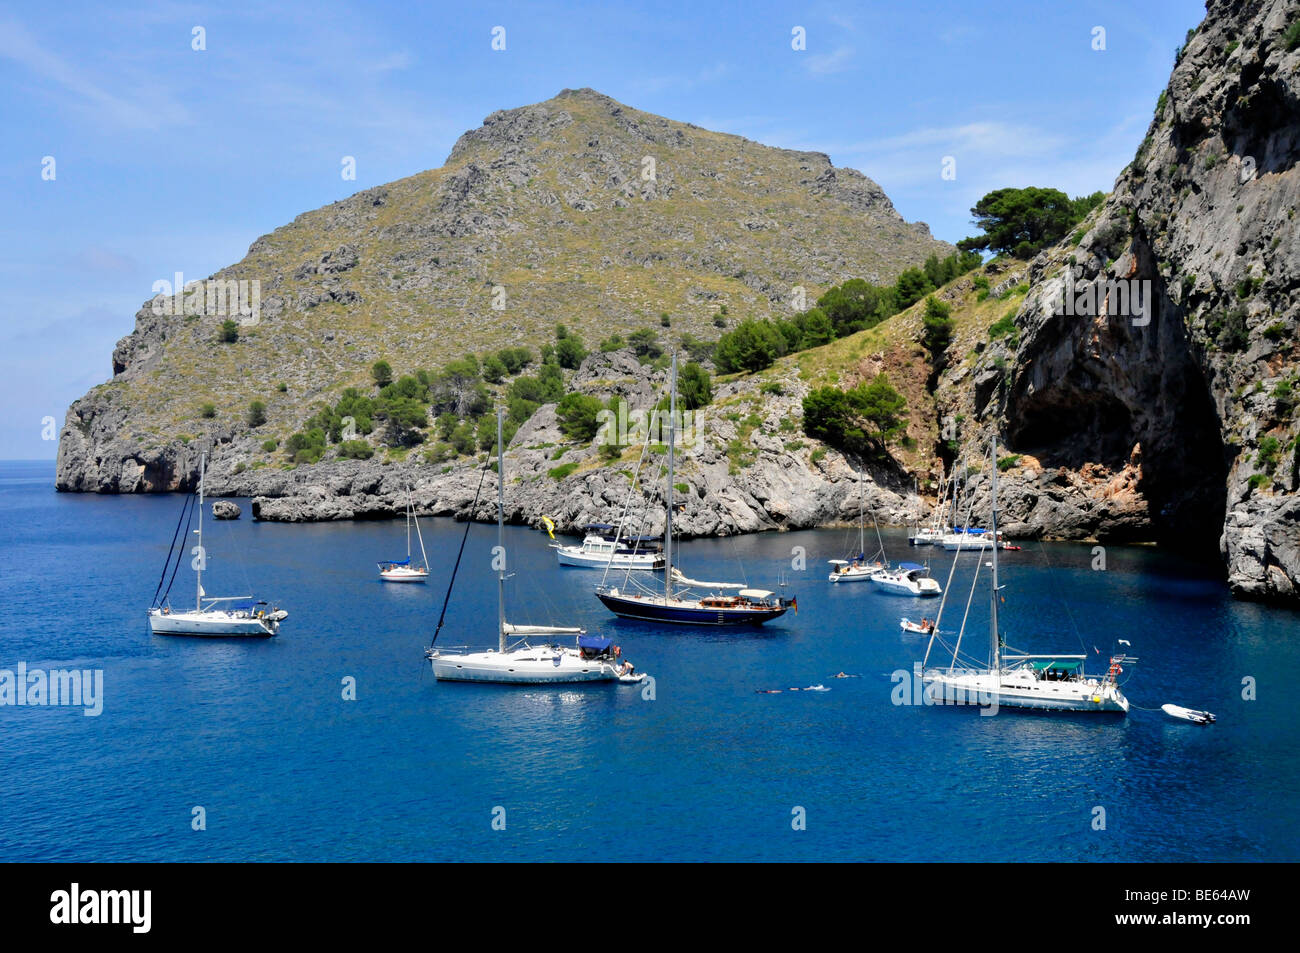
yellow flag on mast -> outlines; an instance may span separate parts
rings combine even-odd
[[[545,527],[549,537],[553,540],[555,539],[553,532],[555,525],[553,521],[548,516],[543,516],[542,521]]]

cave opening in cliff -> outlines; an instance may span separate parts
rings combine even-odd
[[[1036,395],[1035,401],[1009,422],[1008,435],[1011,446],[1038,459],[1045,467],[1078,469],[1089,463],[1100,463],[1112,469],[1121,469],[1129,458],[1132,448],[1132,416],[1126,406],[1111,394],[1062,386]]]
[[[1176,388],[1166,414],[1151,414],[1147,408],[1131,409],[1112,393],[1064,385],[1037,394],[1008,417],[1008,449],[1036,458],[1044,468],[1080,471],[1100,464],[1114,476],[1128,468],[1135,478],[1135,488],[1144,503],[1147,516],[1145,527],[1126,522],[1099,526],[1098,534],[1109,539],[1158,542],[1178,546],[1185,552],[1207,560],[1216,560],[1225,504],[1228,461],[1220,435],[1219,423],[1207,386],[1196,367],[1188,362],[1172,376]]]

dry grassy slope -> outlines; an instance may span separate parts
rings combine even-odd
[[[819,347],[788,356],[760,375],[765,380],[798,380],[802,392],[825,385],[849,388],[882,372],[907,401],[907,435],[914,443],[906,447],[900,440],[888,448],[896,460],[919,480],[923,488],[940,474],[940,463],[934,451],[940,440],[941,414],[958,414],[973,417],[970,379],[989,344],[988,328],[1009,313],[1014,314],[1026,297],[1018,279],[1027,271],[1022,263],[1012,263],[1004,268],[994,265],[962,276],[937,291],[936,296],[950,306],[953,329],[947,369],[934,395],[926,388],[931,369],[927,352],[920,345],[925,299],[876,326]],[[976,276],[985,275],[994,288],[1002,281],[1013,285],[1003,295],[980,298],[974,283]]]
[[[266,402],[269,422],[252,437],[287,436],[312,410],[350,384],[367,383],[369,364],[384,357],[400,372],[515,343],[542,344],[563,321],[593,345],[602,337],[650,325],[675,338],[683,332],[714,337],[713,314],[725,303],[731,321],[790,312],[791,288],[804,285],[810,298],[850,276],[885,281],[931,254],[951,251],[922,225],[905,223],[876,185],[854,172],[835,169],[819,154],[780,150],[632,110],[590,90],[568,91],[545,103],[497,114],[460,140],[447,164],[307,213],[255,242],[246,258],[218,276],[261,280],[264,312],[259,326],[244,328],[236,345],[214,344],[219,317],[157,319],[143,308],[135,334],[118,345],[125,370],[108,385],[126,413],[126,436],[143,447],[214,429],[197,415],[204,401],[217,406],[216,427],[242,432],[244,408],[255,398]],[[655,181],[642,180],[643,156],[655,158]],[[506,309],[492,309],[494,285],[505,288]],[[671,314],[672,331],[659,328],[660,312]]]

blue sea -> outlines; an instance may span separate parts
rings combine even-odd
[[[899,631],[899,618],[932,612],[936,605],[826,581],[826,561],[854,548],[856,531],[819,530],[683,543],[682,569],[696,579],[732,579],[798,596],[799,610],[757,631],[676,629],[613,619],[591,594],[601,572],[557,567],[544,532],[507,527],[511,621],[577,624],[616,638],[625,656],[655,677],[652,700],[641,687],[515,688],[434,682],[425,658],[464,526],[447,519],[422,521],[433,574],[427,586],[379,583],[374,562],[404,554],[402,521],[285,525],[242,520],[207,524],[208,593],[265,597],[290,611],[278,637],[244,642],[152,637],[145,618],[183,502],[182,496],[114,497],[54,493],[52,463],[0,462],[0,669],[102,669],[103,712],[94,718],[72,707],[0,706],[0,861],[417,860],[842,860],[1159,861],[1300,859],[1300,725],[1294,700],[1300,677],[1300,614],[1232,600],[1212,568],[1154,548],[1109,546],[1100,572],[1090,545],[1028,543],[1002,560],[1003,626],[1011,645],[1031,651],[1088,652],[1098,670],[1120,637],[1141,660],[1121,676],[1134,709],[1127,717],[1049,715],[896,705],[893,671],[910,669],[925,641]],[[494,645],[496,585],[490,562],[496,527],[473,525],[439,644]],[[908,549],[902,530],[884,531],[892,559],[929,558],[934,576],[946,585],[952,553]],[[978,652],[987,646],[987,592],[974,596],[965,646]],[[1165,701],[1217,712],[1218,724],[1204,728],[1170,719],[1157,709]],[[968,555],[955,574],[946,623],[959,621],[974,570]],[[174,604],[188,604],[195,590],[187,559],[172,590]]]

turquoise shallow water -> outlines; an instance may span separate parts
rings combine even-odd
[[[237,523],[211,524],[209,592],[258,592],[292,612],[277,639],[246,643],[152,638],[144,618],[182,499],[56,495],[51,464],[0,462],[0,668],[102,668],[105,711],[91,719],[72,709],[0,706],[0,860],[389,860],[452,859],[1293,860],[1300,857],[1300,731],[1292,698],[1300,673],[1300,614],[1233,601],[1208,569],[1145,547],[1108,547],[1106,572],[1092,572],[1089,546],[1032,544],[1006,556],[1004,627],[1013,646],[1066,653],[1128,637],[1141,662],[1126,674],[1129,699],[1149,709],[1168,701],[1216,711],[1220,722],[1205,730],[1138,709],[1123,719],[895,707],[889,673],[910,667],[923,643],[898,631],[898,617],[933,609],[862,586],[831,587],[823,560],[843,554],[850,534],[828,530],[684,543],[686,573],[774,586],[783,571],[801,610],[757,632],[695,631],[614,621],[589,591],[601,574],[556,566],[543,533],[507,528],[514,573],[507,595],[515,622],[571,620],[616,637],[626,655],[656,678],[654,701],[626,686],[535,690],[435,683],[423,658],[463,527],[448,520],[424,521],[434,581],[406,588],[377,582],[374,561],[402,554],[401,522],[300,525]],[[495,528],[474,526],[441,642],[491,645],[496,586],[488,564]],[[930,555],[936,577],[946,582],[949,554],[907,550],[901,530],[884,533],[894,559]],[[986,645],[986,597],[977,594],[972,643]],[[759,694],[755,690],[822,684],[831,692]],[[790,569],[794,546],[806,548],[807,571]],[[341,679],[356,678],[357,701],[343,701]],[[207,830],[191,830],[193,807],[206,809]],[[1243,677],[1257,680],[1257,700],[1241,699]],[[182,570],[174,592],[192,593],[192,575]],[[505,808],[506,830],[492,829],[495,807]],[[794,808],[804,808],[806,830],[791,828]],[[1093,830],[1095,807],[1105,808],[1106,830]]]

